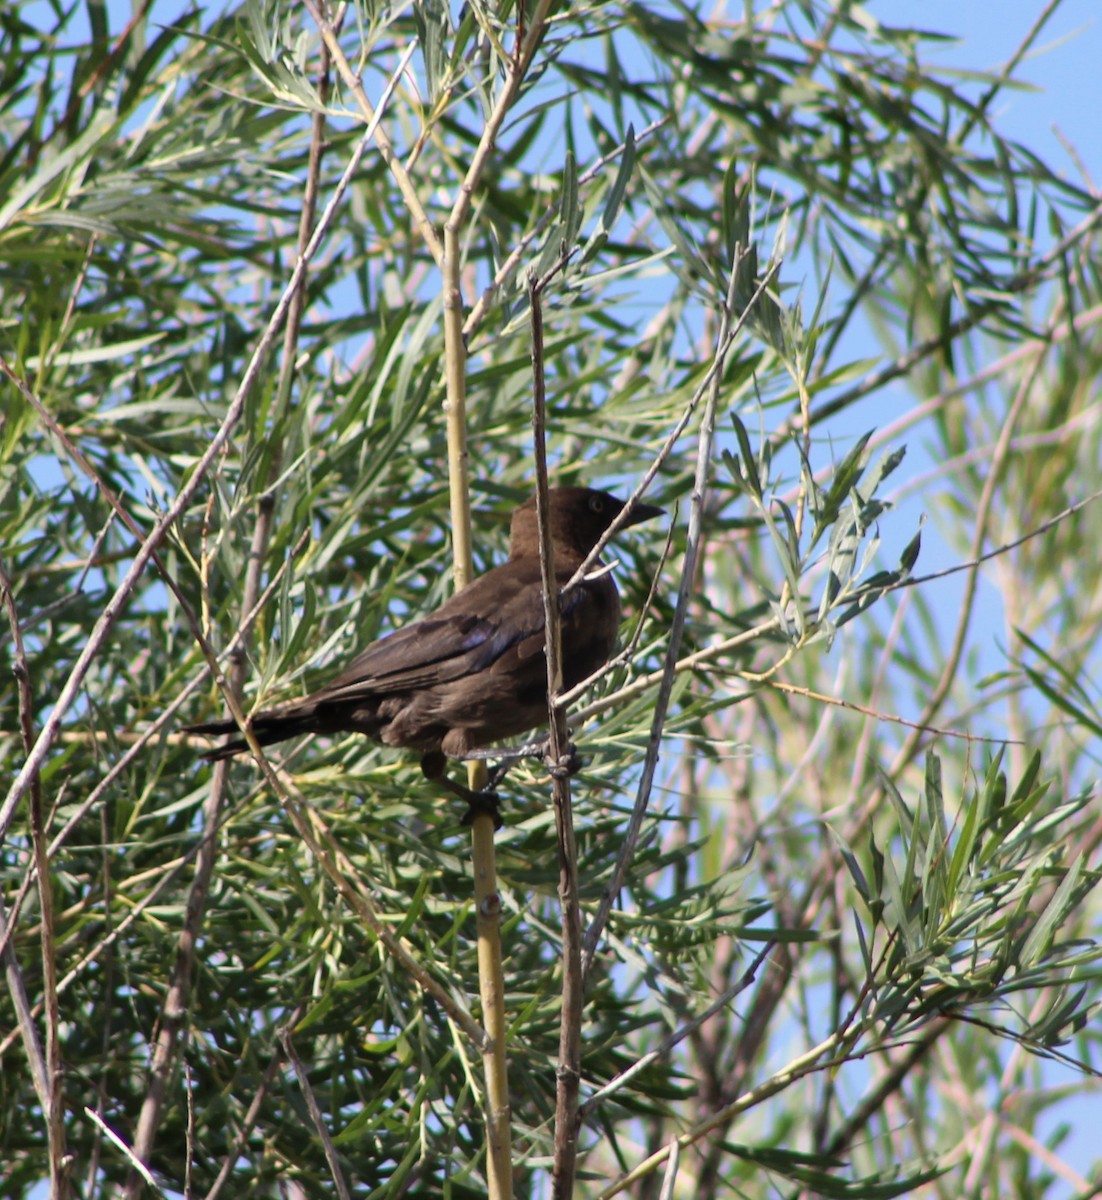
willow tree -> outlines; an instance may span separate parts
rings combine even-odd
[[[257,3],[234,9],[41,5],[0,14],[0,345],[5,393],[0,443],[0,564],[10,684],[0,697],[3,780],[2,1189],[5,1195],[291,1195],[896,1195],[929,1184],[956,1195],[1042,1195],[1059,1174],[1088,1190],[1061,1149],[1098,1057],[1088,1018],[1096,1001],[1099,701],[1099,309],[1095,193],[1000,132],[999,102],[1056,5],[1047,5],[1007,69],[973,73],[934,66],[935,37],[841,2],[704,8],[641,5]],[[505,827],[459,825],[460,810],[405,756],[356,737],[305,739],[212,769],[181,725],[298,697],[363,644],[427,612],[503,554],[507,515],[547,469],[551,480],[643,492],[667,511],[666,529],[618,539],[615,569],[627,614],[615,666],[572,696],[550,685],[548,727],[583,759],[573,776],[520,761],[501,784]]]

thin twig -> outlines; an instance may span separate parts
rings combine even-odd
[[[132,1168],[150,1188],[152,1188],[157,1196],[164,1197],[164,1193],[158,1186],[155,1179],[149,1170],[135,1155],[132,1149],[121,1136],[111,1129],[101,1115],[92,1108],[85,1106],[84,1113],[92,1122],[100,1128],[107,1137],[121,1152]]]
[[[38,885],[42,914],[41,937],[45,996],[47,1044],[43,1052],[26,993],[25,980],[11,940],[19,910],[13,908],[10,914],[0,899],[0,945],[25,1051],[40,1104],[47,1121],[51,1185],[55,1190],[61,1186],[60,1165],[64,1156],[64,1127],[61,1121],[60,1093],[61,1079],[59,1067],[57,1036],[58,1022],[56,970],[53,946],[52,893],[49,886]],[[19,717],[24,748],[29,749],[33,741],[33,721],[34,705],[29,671],[11,582],[0,565],[0,598],[7,613],[13,644],[13,671],[17,684]],[[36,776],[31,785],[31,817],[35,864],[41,866],[45,858],[45,830],[42,825],[40,780]]]
[[[536,481],[537,514],[544,614],[552,794],[556,824],[562,933],[562,993],[558,1066],[556,1072],[556,1104],[551,1194],[559,1200],[572,1200],[577,1166],[578,1099],[581,1073],[581,1033],[583,996],[581,962],[581,921],[576,847],[569,776],[558,766],[566,760],[569,748],[565,710],[555,702],[563,686],[560,592],[555,571],[554,548],[550,525],[550,507],[546,447],[546,409],[541,291],[546,282],[529,275],[528,285],[531,319],[531,350],[533,373],[533,400],[532,419]]]
[[[892,713],[886,713],[877,709],[817,692],[812,689],[775,680],[767,680],[760,686],[782,692],[807,698],[824,704],[863,714],[876,721],[896,724],[925,733],[943,737],[963,739],[971,743],[989,744],[998,746],[1026,744],[1018,740],[1004,736],[999,737],[979,735],[972,731],[940,727],[909,720]]]
[[[324,1117],[305,1069],[294,1047],[292,1036],[292,1026],[288,1024],[279,1030],[279,1036],[288,1060],[293,1068],[306,1102],[315,1131],[322,1144],[332,1181],[341,1200],[351,1200],[351,1194],[341,1169],[338,1156],[325,1122]]]
[[[715,1015],[730,1005],[731,1001],[752,984],[762,964],[775,948],[775,943],[768,942],[761,950],[736,982],[729,987],[704,1010],[674,1031],[652,1050],[648,1052],[594,1093],[579,1109],[579,1121],[584,1121],[603,1101],[626,1085],[632,1078],[663,1057]]]
[[[10,930],[4,907],[0,902],[0,937],[5,943],[2,955],[8,988],[16,1014],[16,1023],[23,1043],[36,1093],[44,1113],[48,1111],[50,1090],[46,1057],[41,1045],[25,986],[25,982],[10,937]]]
[[[693,1145],[719,1127],[729,1124],[735,1117],[790,1087],[796,1081],[814,1073],[836,1069],[846,1061],[845,1056],[838,1053],[842,1048],[844,1040],[841,1034],[835,1032],[823,1041],[796,1058],[786,1067],[764,1083],[740,1096],[735,1100],[678,1136],[674,1141],[679,1148],[683,1149]],[[623,1191],[632,1183],[651,1174],[669,1158],[673,1148],[671,1144],[649,1156],[597,1194],[597,1200],[609,1200]]]
[[[66,1142],[64,1120],[64,1078],[61,1065],[56,944],[52,879],[48,870],[47,824],[44,818],[41,779],[37,775],[32,782],[29,795],[30,820],[40,917],[40,946],[42,969],[42,1006],[45,1019],[45,1064],[48,1092],[44,1113],[46,1119],[51,1200],[62,1200],[71,1193],[66,1168]],[[0,570],[0,587],[8,608],[13,641],[14,673],[17,679],[21,730],[24,750],[29,751],[33,742],[33,717],[34,707],[30,674],[23,641],[19,631],[13,592],[7,576]]]

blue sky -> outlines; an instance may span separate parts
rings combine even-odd
[[[1043,28],[1017,74],[1037,87],[1038,91],[1005,91],[995,108],[1001,127],[1013,138],[1034,148],[1051,163],[1078,177],[1076,167],[1059,140],[1061,136],[1076,148],[1091,178],[1102,187],[1102,27],[1102,8],[1096,0],[1064,0]],[[881,0],[866,7],[884,23],[921,23],[925,28],[960,37],[961,44],[944,48],[943,60],[947,65],[999,67],[1017,50],[1045,7],[1043,0],[892,0]]]

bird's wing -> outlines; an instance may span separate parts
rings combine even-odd
[[[493,668],[505,655],[513,662],[540,654],[544,646],[544,617],[538,561],[512,561],[488,572],[455,595],[432,615],[373,643],[336,676],[308,699],[326,701],[353,699],[359,694],[388,695],[447,682]],[[584,600],[583,589],[578,588],[567,596],[564,615]],[[563,584],[570,575],[565,567],[558,573]]]

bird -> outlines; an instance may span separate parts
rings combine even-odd
[[[492,744],[512,739],[545,723],[548,715],[545,625],[536,500],[534,494],[512,513],[508,559],[465,586],[431,614],[373,642],[327,682],[303,698],[252,714],[249,725],[261,747],[304,734],[361,733],[384,745],[420,751],[422,772],[467,799],[475,812],[474,793],[445,778],[446,759],[470,757]],[[613,577],[598,559],[589,573],[560,598],[563,686],[571,689],[605,665],[615,649],[621,613],[620,598]],[[580,485],[549,488],[549,521],[555,576],[560,593],[626,505],[612,494]],[[234,720],[217,720],[185,726],[189,734],[220,735],[240,732]],[[249,749],[245,739],[238,737],[204,753],[210,762],[229,758]],[[633,525],[664,514],[659,507],[636,501],[623,524]]]

